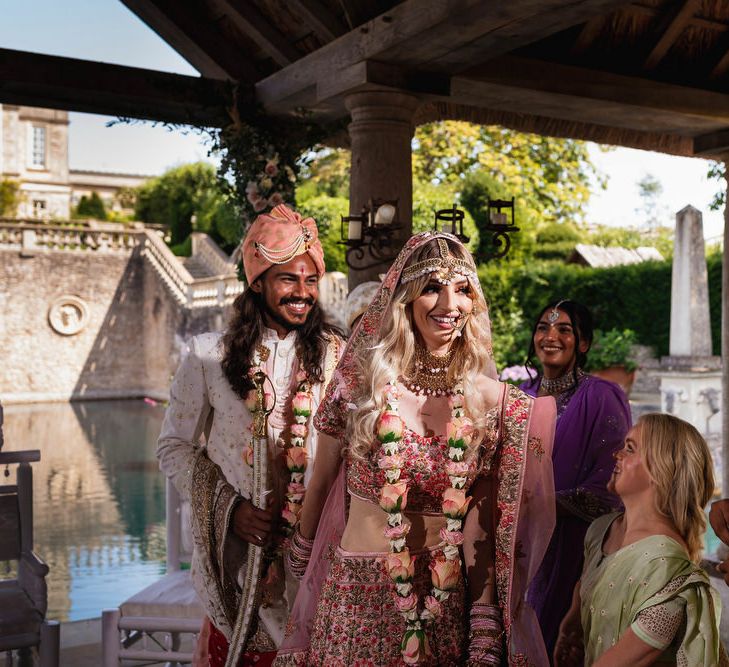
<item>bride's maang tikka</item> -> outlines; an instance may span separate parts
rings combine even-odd
[[[431,258],[418,262],[404,269],[402,273],[400,282],[404,284],[426,274],[435,274],[435,280],[442,284],[450,284],[459,275],[474,281],[478,280],[475,267],[465,260],[452,256],[444,238],[437,238],[440,257]]]

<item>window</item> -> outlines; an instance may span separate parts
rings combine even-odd
[[[32,200],[33,212],[33,216],[36,218],[41,218],[45,216],[47,207],[47,204],[45,200]]]
[[[33,168],[45,168],[46,164],[46,127],[33,125],[31,129],[30,163]]]

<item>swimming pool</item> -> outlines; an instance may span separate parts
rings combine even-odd
[[[159,578],[165,569],[165,484],[155,457],[155,448],[164,412],[164,407],[140,401],[108,401],[5,406],[4,451],[35,449],[41,450],[41,462],[33,464],[34,498],[35,550],[48,564],[49,618],[64,621],[98,617],[103,608],[115,606],[135,592]]]

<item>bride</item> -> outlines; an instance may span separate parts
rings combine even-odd
[[[544,553],[554,522],[551,452],[555,412],[553,398],[533,398],[495,379],[488,312],[470,253],[453,235],[425,232],[411,238],[397,258],[349,342],[314,422],[320,433],[314,469],[292,541],[289,565],[302,579],[286,639],[275,664],[395,666],[405,664],[440,665],[528,665],[548,664],[535,615],[524,601],[524,593]]]

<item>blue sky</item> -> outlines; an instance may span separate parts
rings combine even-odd
[[[118,0],[28,0],[0,0],[3,19],[0,23],[0,47],[101,61],[191,75],[196,75],[197,71],[143,23]],[[635,225],[639,220],[635,212],[641,205],[637,184],[647,173],[652,175],[664,185],[661,207],[666,225],[671,223],[673,214],[689,203],[704,212],[705,237],[711,238],[721,235],[723,223],[722,213],[708,211],[708,204],[720,185],[705,178],[709,163],[703,160],[680,158],[631,149],[616,149],[606,153],[591,143],[590,153],[594,163],[608,179],[608,188],[604,191],[595,186],[588,212],[589,221],[617,225]],[[175,132],[146,123],[105,127],[110,118],[96,115],[72,113],[70,131],[70,163],[73,168],[152,174],[160,173],[170,166],[207,158],[207,148],[198,135]]]

